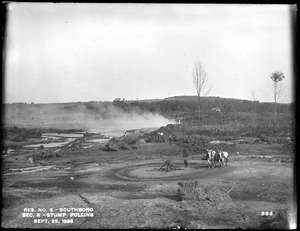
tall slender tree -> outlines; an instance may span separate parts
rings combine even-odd
[[[277,103],[279,100],[282,93],[282,86],[281,82],[285,77],[282,72],[276,71],[272,73],[270,77],[273,82],[272,86],[273,90],[274,98],[274,119],[276,123],[277,117]]]
[[[200,115],[201,97],[207,94],[209,90],[207,85],[208,83],[207,74],[201,62],[197,60],[194,64],[192,79],[197,93],[198,105],[198,133],[200,129]]]
[[[256,126],[257,117],[259,102],[257,98],[257,96],[254,90],[250,89],[251,96],[250,97],[252,101],[253,99],[253,107],[252,107],[254,112],[252,118],[250,119],[251,121],[251,125],[254,126],[252,125]]]

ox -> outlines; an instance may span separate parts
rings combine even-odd
[[[206,149],[207,153],[206,158],[207,156],[208,166],[209,170],[210,168],[214,168],[215,167],[215,163],[219,163],[221,168],[223,164],[223,163],[221,158],[219,152],[217,152],[211,149]]]
[[[228,156],[229,156],[228,152],[220,150],[218,151],[219,153],[219,155],[223,164],[223,165],[227,166]]]

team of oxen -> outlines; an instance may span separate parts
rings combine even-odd
[[[228,152],[220,150],[206,149],[206,156],[208,163],[208,168],[215,168],[215,165],[218,164],[221,166],[219,167],[226,166],[227,166],[228,156],[229,156]]]

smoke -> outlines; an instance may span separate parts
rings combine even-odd
[[[126,130],[144,128],[157,128],[171,123],[175,123],[175,121],[167,118],[157,113],[151,113],[143,111],[140,108],[132,107],[126,110],[126,112],[109,102],[96,102],[94,103],[77,103],[59,104],[27,105],[7,105],[5,112],[5,120],[6,124],[11,125],[40,128],[42,127],[68,129],[72,128],[75,129],[82,129],[88,131],[92,129],[103,130]]]
[[[170,123],[174,123],[174,122],[158,114],[144,113],[145,114],[129,113],[124,113],[116,117],[108,119],[94,121],[90,121],[89,127],[111,127],[118,128],[124,130],[126,130],[138,128],[154,128],[164,126]]]
[[[111,105],[105,109],[101,108],[101,112],[96,114],[92,113],[86,109],[78,113],[72,115],[71,117],[73,121],[76,126],[86,130],[94,129],[117,130],[126,130],[142,128],[155,128],[167,125],[168,124],[176,122],[156,113],[143,112],[137,109],[132,109],[128,112],[125,112],[118,108]]]

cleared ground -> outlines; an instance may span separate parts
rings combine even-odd
[[[177,146],[166,143],[147,143],[135,150],[121,150],[113,152],[107,152],[100,150],[98,142],[92,142],[89,147],[76,150],[67,149],[59,151],[59,156],[33,162],[29,161],[32,154],[39,151],[32,149],[19,149],[15,152],[3,156],[2,188],[3,196],[2,226],[6,228],[106,228],[165,228],[177,226],[191,228],[288,228],[288,222],[293,211],[294,170],[294,155],[293,150],[285,148],[282,144],[266,144],[262,143],[244,144],[237,144],[230,150],[228,166],[222,168],[208,169],[206,161],[202,159],[205,153],[192,153],[189,158],[189,166],[185,169],[180,150]],[[92,216],[79,214],[70,217],[70,212],[64,217],[53,217],[64,208],[87,208],[92,209]],[[179,170],[166,173],[158,170],[168,158]],[[45,208],[44,216],[38,218],[36,212]],[[273,211],[272,216],[261,216],[262,212]],[[46,217],[52,208],[54,213],[50,217]],[[197,186],[182,185],[188,183],[194,184],[197,180]],[[35,217],[24,217],[27,212]]]

